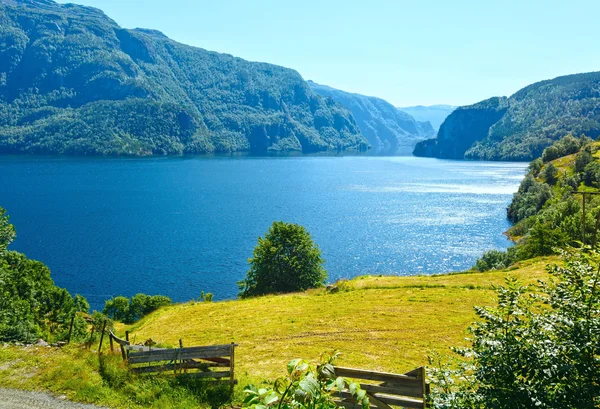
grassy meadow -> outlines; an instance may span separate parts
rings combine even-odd
[[[450,346],[464,345],[468,326],[476,317],[473,309],[474,305],[491,305],[494,301],[493,286],[503,284],[507,270],[483,273],[464,273],[433,276],[393,277],[360,277],[341,284],[339,293],[329,293],[321,289],[295,294],[267,296],[242,300],[208,303],[194,303],[178,304],[164,308],[146,317],[130,328],[130,339],[140,343],[150,338],[163,345],[177,346],[180,338],[186,346],[236,342],[239,346],[236,351],[236,367],[238,374],[252,378],[271,378],[281,375],[290,359],[303,358],[315,361],[325,352],[335,349],[342,352],[338,365],[394,372],[404,372],[426,364],[428,351],[447,352]],[[546,263],[557,260],[553,258],[541,258],[520,263],[509,272],[525,283],[533,283],[544,277]]]
[[[242,300],[177,304],[159,310],[131,326],[117,325],[117,332],[131,331],[130,340],[140,343],[150,338],[162,345],[175,346],[181,337],[185,346],[218,344],[236,341],[236,370],[239,383],[234,396],[234,403],[241,399],[243,386],[250,382],[258,382],[283,375],[288,361],[297,357],[316,362],[322,353],[336,349],[342,353],[338,365],[402,373],[426,364],[428,353],[434,350],[449,354],[449,346],[465,345],[468,325],[476,319],[473,309],[474,305],[493,305],[495,296],[493,286],[502,284],[509,273],[524,283],[533,283],[546,277],[545,266],[558,261],[554,256],[525,261],[507,270],[482,273],[467,272],[443,275],[410,277],[368,276],[340,283],[338,293],[328,293],[323,289],[294,294],[268,296]],[[76,346],[61,348],[0,346],[0,387],[50,391],[76,401],[99,404],[114,408],[208,407],[207,397],[173,380],[138,377],[131,375],[121,361],[120,354],[108,355],[101,364],[95,351],[97,344],[89,350]],[[105,338],[105,352],[109,344]]]

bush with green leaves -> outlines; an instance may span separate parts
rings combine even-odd
[[[315,368],[305,361],[298,359],[289,362],[287,368],[287,376],[279,378],[271,385],[264,385],[260,387],[249,385],[243,390],[246,395],[242,407],[249,409],[265,409],[269,408],[286,409],[335,409],[339,408],[334,399],[335,395],[343,391],[351,394],[363,409],[368,409],[370,405],[366,392],[357,383],[349,381],[342,377],[336,377],[333,363],[339,354],[333,354]]]
[[[475,269],[482,272],[492,270],[499,270],[507,268],[511,265],[516,261],[516,255],[513,247],[506,251],[492,250],[486,252],[476,261]]]
[[[301,291],[322,286],[326,281],[327,273],[323,266],[324,262],[319,248],[313,241],[309,233],[304,227],[297,224],[281,222],[274,222],[265,236],[258,239],[258,244],[254,250],[253,257],[249,260],[250,268],[245,279],[238,283],[240,290],[239,296],[243,298],[274,293],[285,293]]]
[[[72,297],[64,288],[57,287],[51,278],[49,269],[41,262],[28,259],[24,254],[8,250],[8,247],[16,235],[14,227],[9,222],[5,209],[0,208],[0,341],[16,341],[27,342],[36,341],[41,337],[50,341],[67,340],[71,319],[75,316],[74,329],[71,339],[77,339],[84,334],[85,322],[79,312],[87,313],[89,305],[83,296]]]
[[[465,359],[462,366],[451,368],[438,364],[430,373],[433,389],[432,400],[435,408],[558,409],[594,409],[600,406],[600,253],[587,246],[583,251],[574,249],[563,252],[564,263],[548,267],[551,278],[532,287],[521,286],[514,278],[507,278],[506,285],[497,289],[498,299],[496,307],[477,307],[476,312],[480,319],[469,329],[473,337],[469,348],[455,350]]]
[[[103,313],[115,320],[129,324],[137,321],[146,315],[164,306],[172,304],[172,299],[166,296],[160,295],[151,296],[142,293],[138,293],[129,299],[123,296],[117,296],[105,301],[105,305],[103,309]]]

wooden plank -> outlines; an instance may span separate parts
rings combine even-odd
[[[167,348],[158,348],[140,345],[127,345],[126,348],[128,351],[143,352],[158,351],[163,350],[167,350]]]
[[[118,344],[122,346],[124,346],[129,345],[129,341],[118,338],[111,330],[109,333],[109,337],[115,341]]]
[[[186,361],[182,363],[169,363],[161,365],[144,366],[136,367],[129,367],[133,372],[140,373],[156,372],[165,371],[173,371],[185,369],[207,369],[211,367],[219,367],[223,364],[210,363],[210,364],[201,362],[191,361]]]
[[[398,395],[412,397],[422,397],[424,393],[420,385],[397,385],[393,384],[385,385],[378,385],[366,384],[360,383],[360,387],[366,391],[370,393],[380,393],[392,395]]]
[[[390,406],[376,398],[374,395],[371,395],[367,393],[367,397],[369,398],[369,402],[374,405],[379,409],[392,409]]]
[[[231,351],[231,345],[222,345],[220,346],[196,347],[177,349],[156,350],[140,352],[129,352],[129,362],[133,364],[138,363],[146,363],[151,362],[179,360],[192,359],[199,359],[221,357],[230,355]]]
[[[420,367],[406,373],[404,374],[407,376],[416,377],[414,378],[420,379],[424,379],[425,375],[425,369],[424,367]]]
[[[336,401],[336,403],[340,406],[342,406],[347,409],[362,409],[362,405],[357,404],[359,403],[348,401]],[[372,405],[369,407],[372,409],[378,409],[376,406]]]
[[[143,352],[153,353],[155,351],[176,351],[188,353],[200,352],[202,353],[206,352],[210,352],[214,355],[209,357],[215,357],[230,356],[231,346],[229,343],[225,345],[199,346],[194,347],[178,348],[155,348],[153,347],[148,350]],[[141,347],[143,346],[134,346],[137,347]],[[150,347],[142,347],[144,348],[148,348]]]
[[[425,399],[421,398],[400,397],[388,395],[379,394],[375,394],[375,397],[379,400],[390,405],[397,406],[414,409],[422,409],[426,403]]]
[[[187,374],[187,376],[191,376],[203,378],[226,378],[230,376],[230,372],[228,371],[218,372],[214,371],[216,372],[199,372],[195,373]]]
[[[417,385],[421,384],[421,380],[412,376],[382,372],[368,371],[364,370],[340,367],[334,367],[336,376],[340,376],[350,378],[387,382],[403,385]]]

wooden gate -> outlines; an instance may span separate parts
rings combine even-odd
[[[353,380],[358,380],[361,388],[366,391],[371,405],[371,409],[392,409],[391,406],[415,409],[423,409],[427,407],[426,397],[429,393],[429,386],[426,382],[425,368],[421,367],[416,369],[405,374],[398,374],[370,371],[340,367],[335,367],[336,376],[339,376]],[[362,409],[349,392],[343,391],[337,403],[342,406],[348,409]]]

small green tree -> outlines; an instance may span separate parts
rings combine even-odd
[[[324,261],[320,250],[304,227],[296,224],[281,222],[274,222],[264,238],[260,237],[253,253],[253,257],[249,260],[250,268],[245,279],[239,282],[240,291],[239,296],[242,298],[273,293],[283,293],[301,291],[322,286],[327,278],[327,273],[323,266]]]
[[[540,174],[543,177],[547,184],[552,185],[556,184],[556,183],[558,179],[558,169],[552,163],[548,163],[542,170]]]

